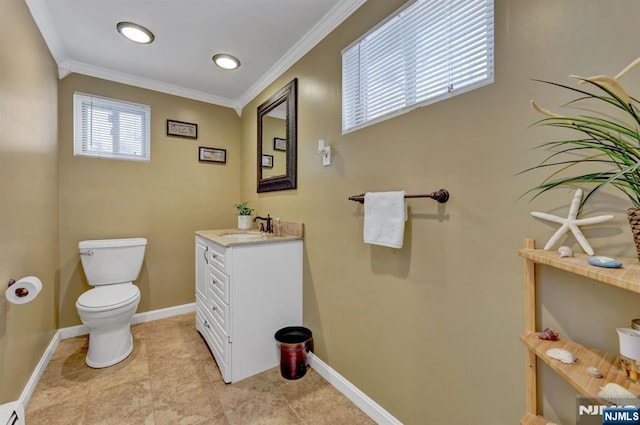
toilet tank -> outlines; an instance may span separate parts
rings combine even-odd
[[[83,268],[89,284],[95,286],[129,282],[136,280],[140,272],[147,243],[146,238],[127,238],[121,239],[87,240],[78,243]]]

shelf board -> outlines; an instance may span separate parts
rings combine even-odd
[[[529,413],[525,413],[521,419],[520,421],[520,425],[546,425],[554,422],[548,420],[541,416],[536,416]]]
[[[625,388],[636,395],[640,394],[640,385],[634,383],[626,377],[625,372],[621,369],[619,356],[609,353],[586,347],[570,340],[562,339],[558,341],[548,341],[539,339],[535,332],[523,332],[520,337],[526,346],[531,350],[553,370],[570,383],[581,393],[600,404],[607,405],[612,404],[605,400],[598,398],[599,389],[608,383],[615,383]],[[565,364],[546,355],[546,351],[553,348],[560,348],[570,351],[579,360],[574,364]],[[592,366],[596,367],[604,374],[601,379],[591,377],[586,372],[586,368]]]
[[[560,258],[557,251],[547,251],[539,249],[522,249],[518,251],[519,255],[534,262],[547,265],[593,279],[597,281],[621,288],[638,293],[640,293],[640,263],[637,258],[616,258],[623,263],[623,267],[618,269],[597,267],[589,265],[587,261],[588,255],[584,254],[577,254],[573,257]]]

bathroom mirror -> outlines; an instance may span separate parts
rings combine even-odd
[[[291,189],[296,189],[297,169],[297,79],[294,79],[257,108],[257,180],[257,193]]]

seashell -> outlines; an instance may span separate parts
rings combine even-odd
[[[587,374],[595,378],[602,378],[603,376],[601,372],[598,368],[594,367],[588,367],[586,370]]]
[[[601,256],[593,256],[586,259],[590,265],[607,268],[618,268],[622,267],[622,263],[619,261],[613,258]]]
[[[561,246],[558,250],[560,257],[573,257],[574,253],[572,249],[568,246]]]
[[[543,331],[539,332],[536,333],[539,339],[545,340],[556,341],[560,338],[558,332],[549,328],[545,328]]]
[[[626,389],[617,384],[613,383],[609,383],[602,387],[598,395],[599,397],[616,405],[625,406],[633,405],[635,406],[640,405],[640,400],[637,399],[635,395]]]
[[[562,363],[569,364],[574,363],[578,360],[572,353],[568,351],[563,349],[556,348],[554,349],[550,349],[546,351],[546,355],[552,358],[561,361]]]

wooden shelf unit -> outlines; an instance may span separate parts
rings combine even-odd
[[[588,254],[577,254],[573,257],[560,258],[557,251],[546,251],[538,249],[524,248],[517,253],[526,259],[531,260],[535,263],[547,265],[579,275],[590,278],[597,281],[634,292],[640,293],[640,263],[637,258],[616,258],[623,263],[623,268],[605,268],[592,266],[587,263]]]
[[[525,329],[520,338],[527,347],[526,362],[526,412],[521,419],[521,425],[546,425],[549,421],[537,415],[537,368],[536,361],[538,357],[582,394],[601,404],[611,404],[598,398],[599,389],[607,383],[616,383],[636,394],[640,394],[640,386],[628,379],[620,366],[619,356],[587,347],[563,338],[558,341],[547,341],[539,339],[536,334],[536,288],[535,265],[542,264],[563,270],[607,284],[634,292],[640,293],[640,262],[635,258],[617,258],[623,263],[623,267],[618,269],[599,268],[589,265],[587,261],[588,255],[578,253],[573,257],[561,258],[557,252],[535,249],[535,242],[531,239],[526,239],[524,248],[517,253],[524,258],[525,302]],[[564,364],[547,356],[546,351],[551,348],[563,348],[572,352],[579,360],[574,364]],[[597,367],[604,374],[602,379],[592,378],[585,372],[588,366]]]
[[[547,341],[539,339],[535,333],[525,332],[520,337],[529,350],[531,350],[552,369],[578,390],[582,394],[588,397],[598,404],[611,404],[597,396],[601,387],[608,383],[615,383],[636,394],[640,394],[640,385],[634,383],[626,377],[625,373],[620,367],[620,359],[617,355],[593,349],[563,338],[558,341]],[[565,364],[546,355],[546,351],[553,348],[561,348],[572,352],[578,359],[575,364]],[[603,373],[603,378],[593,378],[586,373],[586,368],[590,366],[596,367]]]
[[[534,415],[533,414],[525,413],[520,422],[521,425],[546,425],[550,423],[551,422],[543,417]]]

